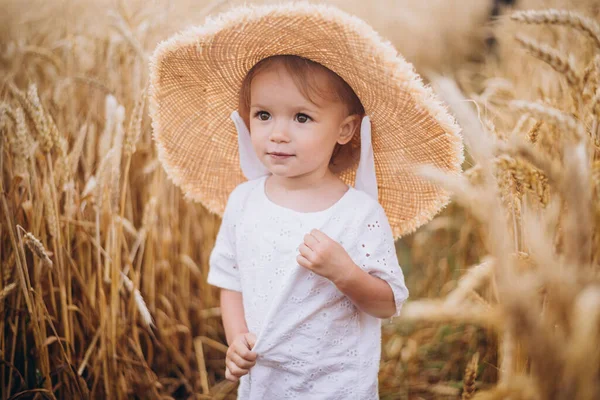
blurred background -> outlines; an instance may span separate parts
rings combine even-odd
[[[69,399],[235,399],[238,384],[224,380],[226,342],[221,322],[217,289],[206,284],[208,259],[221,221],[198,204],[184,201],[180,190],[170,183],[157,160],[147,108],[148,58],[158,42],[212,14],[225,10],[242,1],[136,0],[1,0],[0,29],[0,314],[0,395],[2,399],[50,398]],[[598,120],[600,113],[600,0],[333,0],[326,1],[362,18],[393,43],[447,104],[463,128],[467,155],[460,179],[431,171],[427,176],[454,193],[454,200],[432,222],[397,242],[397,251],[411,295],[401,317],[384,321],[379,388],[381,399],[600,399],[600,284],[599,275],[600,174]]]

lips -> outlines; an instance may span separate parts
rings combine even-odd
[[[267,154],[271,155],[278,156],[293,156],[293,154],[280,152],[270,152]]]

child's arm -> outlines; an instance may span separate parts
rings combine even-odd
[[[248,332],[248,328],[245,319],[241,292],[227,289],[221,289],[220,297],[222,318],[226,336],[227,343],[229,346],[226,355],[226,368],[225,375],[226,379],[234,382],[239,380],[242,376],[247,374],[252,367],[256,364],[257,353],[251,351],[256,342],[256,336],[252,333]]]
[[[304,243],[299,246],[300,253],[296,260],[299,264],[332,281],[340,291],[346,295],[361,310],[377,318],[386,319],[395,316],[399,310],[396,309],[397,300],[394,295],[392,288],[388,282],[360,268],[351,258],[344,248],[337,242],[318,230],[313,229],[310,234],[305,235]],[[405,289],[403,280],[395,280]]]
[[[226,336],[227,344],[231,345],[235,337],[241,334],[249,332],[245,319],[241,292],[227,289],[221,289],[220,294],[221,313]]]
[[[393,292],[389,284],[385,281],[368,273],[353,263],[347,266],[349,272],[342,279],[333,282],[341,292],[345,294],[359,309],[375,317],[382,319],[391,318],[396,312],[396,306]]]
[[[237,259],[235,222],[239,219],[241,186],[237,186],[229,196],[214,246],[209,257],[209,269],[206,283],[220,288],[220,302],[222,319],[228,345],[230,345],[239,334],[247,333],[248,329],[245,320],[242,298],[242,287]]]
[[[328,279],[360,309],[364,312],[381,319],[391,318],[400,315],[402,305],[408,297],[408,290],[405,285],[402,271],[398,263],[392,231],[382,206],[378,205],[361,223],[364,227],[355,245],[359,247],[359,254],[354,254],[354,260],[342,245],[315,228],[304,237],[304,241],[299,247],[298,264]]]

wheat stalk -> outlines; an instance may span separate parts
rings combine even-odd
[[[146,94],[145,90],[141,97],[136,104],[132,113],[129,123],[126,136],[125,135],[124,149],[126,158],[130,157],[136,150],[136,144],[138,141],[141,133],[142,127],[142,119],[144,114],[144,110],[146,98]]]
[[[72,177],[76,173],[78,164],[82,156],[85,142],[89,129],[88,125],[84,123],[79,130],[72,149],[69,153],[67,165],[69,177]]]
[[[437,322],[448,322],[457,321],[494,326],[501,326],[503,318],[495,309],[487,307],[471,305],[462,305],[458,307],[445,305],[443,302],[434,300],[421,300],[417,301],[408,302],[402,306],[402,313],[398,318],[405,320]]]
[[[600,74],[600,55],[596,55],[592,61],[588,63],[588,64],[584,71],[582,79],[582,84],[583,90],[582,95],[582,99],[585,104],[589,103],[594,95],[595,91],[598,87],[598,83]]]
[[[25,243],[34,254],[38,256],[47,267],[52,268],[53,264],[47,253],[45,248],[41,241],[34,236],[31,232],[25,232],[24,239]]]
[[[54,171],[55,186],[62,190],[66,181],[70,180],[70,175],[68,149],[68,143],[66,139],[62,136],[58,138],[58,143],[56,147],[59,151],[58,152],[58,156],[55,163],[53,173]]]
[[[143,48],[137,39],[131,31],[127,25],[127,23],[119,13],[109,12],[109,16],[112,17],[113,21],[112,26],[116,28],[123,37],[129,43],[139,56],[142,61],[146,62],[148,58]]]
[[[94,169],[94,165],[97,159],[96,155],[97,147],[97,131],[96,124],[90,124],[85,145],[85,147],[83,163],[85,179],[86,181],[92,176],[92,172]]]
[[[94,195],[96,204],[100,212],[106,199],[110,199],[110,191],[112,187],[113,160],[114,158],[114,149],[110,149],[102,159],[98,168],[98,177],[97,182],[94,186]]]
[[[476,389],[475,386],[475,381],[477,376],[477,372],[479,360],[479,354],[477,351],[472,357],[466,368],[463,383],[463,387],[462,400],[469,400],[473,398]]]
[[[576,68],[571,60],[564,56],[557,50],[548,45],[538,42],[532,38],[522,35],[517,35],[516,40],[535,57],[545,62],[558,72],[564,74],[564,75],[569,83],[573,88],[579,88],[581,80],[581,78],[576,70]]]
[[[115,221],[123,226],[127,232],[133,236],[137,236],[138,234],[137,230],[136,230],[134,225],[126,218],[122,218],[118,215],[115,216]]]
[[[2,284],[6,285],[11,279],[14,271],[15,261],[15,253],[11,252],[7,260],[3,263],[2,280]]]
[[[507,155],[502,155],[495,159],[496,164],[501,170],[509,175],[512,183],[513,182],[518,184],[516,189],[521,195],[523,187],[536,195],[539,202],[544,206],[548,203],[549,197],[548,179],[546,175],[523,160],[513,158]]]
[[[510,107],[518,111],[527,112],[541,117],[545,117],[558,126],[564,129],[575,133],[580,140],[585,139],[586,137],[586,130],[582,125],[571,116],[559,110],[539,102],[531,102],[519,100],[510,101]]]
[[[568,345],[570,349],[567,362],[570,368],[568,370],[568,376],[574,387],[573,391],[577,392],[577,399],[591,399],[598,398],[599,392],[597,386],[597,371],[600,366],[600,352],[596,343],[590,338],[597,338],[600,334],[600,286],[595,286],[587,287],[577,298],[573,307],[573,337]],[[577,368],[582,365],[590,366],[587,368]]]
[[[8,297],[17,286],[17,285],[14,281],[13,283],[6,285],[0,292],[0,303],[7,297]]]
[[[589,107],[592,113],[596,119],[600,118],[600,86],[596,91],[593,97]]]
[[[531,143],[535,143],[537,142],[540,129],[543,124],[543,121],[536,121],[532,128],[531,128],[527,134],[528,139]]]
[[[111,206],[117,213],[119,209],[119,195],[120,191],[119,184],[121,176],[121,164],[124,135],[123,123],[125,118],[125,109],[121,104],[117,108],[115,115],[115,123],[114,121],[115,132],[113,136],[113,145],[111,149],[113,153],[112,162],[112,169],[111,176],[112,178],[110,183],[111,187],[110,194],[111,192]]]
[[[511,19],[522,23],[533,24],[548,24],[569,26],[585,33],[594,41],[597,47],[600,47],[600,28],[597,22],[578,13],[571,11],[552,9],[546,10],[533,10],[517,11],[511,15]]]
[[[459,281],[457,287],[452,292],[448,294],[445,300],[445,305],[456,307],[460,305],[469,294],[471,292],[477,289],[489,279],[493,272],[494,264],[493,260],[489,260],[478,265],[469,268],[467,273],[464,274]]]
[[[480,185],[483,183],[483,179],[482,168],[479,164],[477,164],[465,171],[464,170],[463,176],[468,180],[470,184],[475,185]]]
[[[51,192],[48,183],[44,183],[42,191],[42,195],[44,206],[44,211],[49,232],[52,237],[58,238],[58,223],[55,212],[54,205]]]
[[[40,139],[41,146],[44,152],[48,153],[54,144],[48,125],[44,117],[44,114],[38,109],[39,102],[38,98],[38,104],[34,104],[29,96],[27,96],[11,82],[9,82],[8,87],[12,93],[18,100],[26,111],[33,122]],[[37,93],[35,95],[37,99]]]
[[[36,46],[29,45],[23,47],[22,50],[24,55],[28,54],[32,54],[48,60],[59,72],[63,70],[63,64],[59,57],[58,57],[49,50],[48,49]]]
[[[138,235],[135,242],[132,247],[130,254],[130,260],[134,260],[136,253],[137,255],[138,250],[146,238],[147,233],[151,226],[155,223],[156,219],[156,214],[157,198],[153,195],[149,200],[144,207],[141,226],[138,232]]]
[[[42,148],[47,154],[52,148],[52,147],[58,143],[58,137],[59,137],[57,128],[50,114],[46,113],[42,105],[38,95],[37,86],[32,82],[28,87],[27,94],[27,98],[33,107],[31,115],[39,134],[42,139]]]
[[[28,163],[29,155],[28,140],[29,134],[24,112],[21,107],[16,107],[12,114],[16,123],[16,127],[15,134],[8,136],[12,151],[14,155],[15,165],[15,170],[17,174],[24,175],[28,175]],[[10,114],[10,109],[8,111]]]
[[[106,154],[112,146],[114,132],[115,120],[115,116],[117,112],[118,106],[119,106],[116,99],[113,95],[107,95],[105,99],[105,123],[104,128],[99,140],[98,149],[98,156],[101,160]]]
[[[130,293],[133,292],[134,300],[142,318],[142,320],[147,327],[154,326],[154,322],[145,302],[140,292],[137,288],[134,288],[133,282],[121,271],[121,277],[125,286]]]

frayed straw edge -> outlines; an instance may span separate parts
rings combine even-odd
[[[220,202],[201,193],[194,193],[192,185],[185,184],[179,168],[170,160],[166,150],[160,143],[160,128],[161,124],[158,111],[157,93],[160,81],[159,76],[160,66],[164,58],[176,49],[199,43],[200,38],[210,36],[233,25],[248,19],[258,19],[272,13],[285,14],[301,11],[317,13],[325,20],[339,20],[343,24],[351,26],[362,36],[370,38],[378,52],[382,56],[384,68],[388,66],[390,76],[395,72],[400,74],[406,83],[406,89],[417,105],[423,107],[443,129],[454,151],[451,174],[460,174],[464,156],[464,151],[461,130],[445,106],[435,95],[430,87],[424,85],[421,78],[414,72],[414,67],[401,56],[389,41],[384,40],[372,27],[358,17],[349,14],[333,6],[321,4],[317,5],[306,2],[292,2],[282,5],[240,6],[228,11],[206,19],[203,25],[188,28],[159,43],[150,59],[149,107],[152,118],[153,140],[157,143],[158,157],[170,180],[182,189],[185,199],[200,202],[212,213],[222,216],[225,205]],[[420,226],[429,221],[449,203],[451,196],[446,190],[440,189],[438,198],[411,220],[399,226],[395,224],[392,228],[394,238],[413,232]]]

